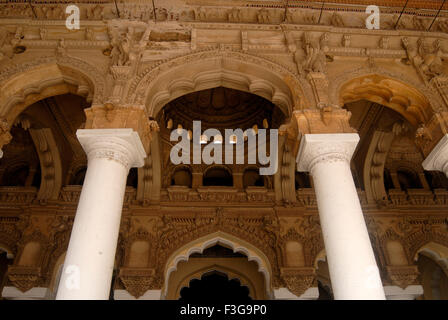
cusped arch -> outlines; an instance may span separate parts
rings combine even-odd
[[[14,257],[14,252],[9,245],[7,245],[3,242],[1,241],[4,240],[0,238],[0,253],[5,252],[6,254],[7,259],[13,259]]]
[[[304,90],[307,85],[300,80],[294,72],[285,67],[266,59],[240,52],[217,50],[198,52],[166,61],[158,65],[154,68],[148,69],[132,83],[129,93],[128,100],[132,104],[146,105],[149,116],[155,117],[164,105],[179,97],[193,92],[222,86],[228,88],[252,93],[267,99],[282,109],[286,116],[291,116],[292,110],[310,106],[310,89]]]
[[[417,261],[419,254],[421,254],[431,259],[441,267],[443,271],[448,277],[448,246],[440,244],[436,242],[430,241],[425,244],[418,249],[414,256],[414,261]]]
[[[9,125],[13,123],[17,116],[29,106],[38,101],[52,96],[70,93],[85,97],[88,101],[99,102],[104,94],[105,88],[105,77],[101,77],[102,72],[95,67],[79,59],[71,57],[53,58],[39,59],[34,62],[26,63],[14,68],[3,70],[0,74],[0,117],[5,118]]]
[[[404,243],[408,244],[407,248],[410,256],[414,261],[418,258],[418,254],[423,251],[421,250],[427,249],[434,252],[441,257],[444,257],[448,252],[448,251],[445,251],[448,246],[448,235],[446,232],[432,229],[429,233],[428,230],[421,230],[413,233],[404,239]]]
[[[263,274],[265,281],[267,297],[272,297],[271,287],[272,271],[271,266],[267,257],[263,252],[251,244],[224,232],[219,231],[197,239],[183,246],[174,252],[168,259],[165,267],[164,276],[164,286],[162,290],[162,296],[166,297],[170,283],[169,282],[171,273],[177,270],[178,264],[182,261],[188,261],[190,256],[195,253],[202,254],[204,250],[218,244],[230,248],[236,253],[238,252],[246,255],[249,261],[255,261],[258,266],[258,271]]]
[[[429,121],[442,104],[438,96],[420,84],[412,80],[401,74],[395,74],[388,71],[379,70],[374,72],[370,70],[358,70],[346,71],[342,76],[338,77],[331,81],[330,90],[331,100],[342,107],[344,104],[361,100],[366,100],[383,105],[392,109],[402,115],[411,124],[416,127]]]
[[[183,287],[189,287],[192,280],[201,280],[203,276],[210,272],[217,272],[223,274],[227,276],[229,281],[232,280],[238,280],[241,286],[246,286],[249,290],[249,296],[252,300],[257,298],[257,293],[255,284],[246,276],[241,272],[233,268],[227,267],[220,265],[215,264],[212,266],[208,266],[195,271],[195,272],[189,274],[181,280],[176,290],[175,296],[180,298],[181,294],[180,294]]]

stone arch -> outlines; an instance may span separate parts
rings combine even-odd
[[[177,297],[180,296],[180,292],[183,287],[188,287],[192,280],[201,280],[202,276],[209,272],[216,271],[223,274],[227,276],[229,281],[235,279],[239,280],[241,286],[246,286],[249,290],[249,298],[256,299],[259,293],[257,292],[256,287],[249,277],[248,277],[241,272],[232,268],[227,267],[215,264],[215,265],[200,269],[193,273],[189,274],[181,280],[177,288],[175,294]]]
[[[255,261],[258,265],[258,271],[263,274],[265,281],[267,297],[272,297],[272,288],[271,284],[272,276],[272,269],[268,257],[259,249],[247,242],[222,231],[218,231],[197,239],[177,249],[167,260],[164,272],[164,285],[162,289],[162,297],[166,297],[169,285],[170,276],[172,272],[176,271],[180,261],[188,261],[190,256],[194,253],[198,253],[201,254],[204,250],[217,244],[220,244],[232,249],[235,253],[239,252],[245,254],[249,261]]]
[[[424,289],[424,295],[425,299],[446,299],[448,296],[448,247],[432,241],[427,243],[418,249],[414,257],[415,262],[419,267],[421,283]],[[437,292],[437,295],[433,295]]]
[[[410,124],[416,127],[427,122],[432,118],[433,114],[439,110],[442,103],[439,97],[420,84],[410,79],[402,74],[397,74],[382,70],[373,70],[356,69],[345,72],[342,76],[332,79],[330,89],[331,101],[342,107],[346,103],[362,100],[366,100],[380,104],[390,108],[402,115]]]
[[[10,248],[9,246],[0,241],[0,253],[2,252],[6,252],[7,259],[13,259],[14,257],[14,253]]]
[[[408,245],[404,248],[408,250],[409,257],[415,261],[418,257],[418,253],[425,249],[427,249],[434,252],[441,257],[446,257],[447,252],[445,250],[448,246],[448,234],[442,230],[437,230],[433,228],[432,230],[426,230],[430,226],[426,226],[425,230],[418,231],[410,235],[404,239],[404,243]]]
[[[145,70],[131,85],[128,95],[129,103],[141,105],[146,105],[149,116],[155,117],[160,110],[169,102],[179,97],[193,92],[221,86],[255,94],[267,99],[282,109],[285,115],[291,116],[293,110],[310,106],[311,97],[309,85],[299,79],[296,73],[283,66],[263,58],[239,52],[218,50],[198,52],[166,61],[161,63],[154,68]]]
[[[170,180],[170,185],[173,186],[183,186],[190,187],[191,189],[193,177],[192,170],[190,165],[176,165],[172,171],[169,176],[171,181]]]
[[[203,172],[202,183],[204,186],[204,178],[205,180],[208,176],[208,174],[210,171],[217,170],[222,170],[223,172],[225,171],[229,176],[229,177],[232,181],[232,187],[233,185],[235,180],[232,169],[228,166],[223,164],[215,164],[208,166]]]
[[[85,97],[87,101],[97,103],[102,99],[105,89],[105,77],[101,77],[102,72],[95,67],[81,60],[71,57],[63,57],[59,58],[47,58],[39,59],[34,62],[23,64],[14,68],[3,70],[0,75],[0,117],[4,118],[10,126],[12,125],[17,116],[29,106],[38,101],[52,96],[70,93]]]
[[[414,260],[418,259],[418,254],[423,254],[437,262],[439,262],[444,270],[448,277],[448,246],[442,245],[438,243],[432,241],[427,243],[418,249],[414,256]]]

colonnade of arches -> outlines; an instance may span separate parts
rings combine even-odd
[[[105,86],[101,80],[57,64],[52,64],[45,66],[38,66],[25,76],[19,75],[5,82],[2,87],[0,114],[9,125],[8,131],[13,139],[3,147],[3,162],[11,161],[15,166],[0,166],[0,179],[2,187],[34,187],[40,200],[58,200],[61,187],[68,185],[82,185],[88,165],[80,144],[76,140],[75,130],[83,127],[86,120],[84,110],[91,102],[100,103],[96,94],[104,94]],[[190,68],[196,72],[188,79],[179,79],[166,86],[169,79],[179,67],[175,67],[153,81],[148,88],[144,88],[145,80],[135,85],[135,92],[127,95],[136,101],[138,93],[144,92],[144,99],[149,117],[156,118],[166,104],[175,99],[190,93],[217,87],[225,87],[246,92],[263,97],[281,109],[285,116],[283,125],[293,117],[293,111],[298,111],[311,100],[309,92],[298,87],[298,80],[292,84],[285,83],[280,75],[270,71],[267,76],[263,74],[266,70],[240,61],[235,65],[231,63],[232,59],[224,59],[217,73],[213,57],[202,61],[192,61]],[[396,113],[396,119],[410,126],[409,132],[415,132],[418,126],[430,120],[435,112],[430,100],[417,89],[398,80],[378,74],[369,74],[338,84],[338,96],[333,98],[341,107],[359,101],[367,101],[385,106]],[[429,186],[433,189],[448,188],[447,178],[441,174],[423,171],[413,166],[398,167],[392,159],[389,163],[386,156],[378,165],[381,169],[382,188],[386,191],[399,188],[403,191]],[[422,278],[424,297],[431,299],[447,299],[447,283],[446,254],[435,253],[429,249],[422,249],[416,259]],[[231,168],[223,166],[210,166],[203,171],[201,185],[205,187],[214,186],[234,187],[234,174]],[[33,240],[23,245],[14,263],[21,266],[37,266],[43,258],[40,240]],[[191,188],[193,184],[193,167],[183,165],[174,169],[172,175],[168,178],[169,186],[182,186]],[[257,261],[259,273],[261,264],[265,265],[262,274],[264,292],[256,291],[256,284],[248,284],[249,296],[272,298],[269,263]],[[266,178],[258,175],[258,167],[247,166],[242,172],[243,187],[267,187]],[[332,298],[331,285],[324,261],[317,261],[318,273],[317,280],[321,298]],[[292,267],[302,267],[301,252],[303,244],[291,242],[286,244],[286,264]],[[365,161],[361,161],[361,167],[353,168],[361,189],[370,184],[374,174],[366,174]],[[138,243],[131,252],[131,265],[138,268],[148,249],[145,243]],[[314,183],[308,174],[297,173],[292,180],[295,189],[312,188]],[[138,188],[138,169],[131,169],[126,184]],[[365,159],[375,158],[370,150],[371,140],[367,140],[364,152],[358,153]],[[12,262],[2,254],[0,273],[5,281],[6,266]],[[399,264],[400,251],[391,244],[392,260]],[[208,272],[225,272],[224,267],[210,270],[210,266],[203,266],[201,277]],[[60,271],[53,271],[52,288],[57,287]],[[244,66],[248,72],[243,78],[238,68]],[[196,277],[199,271],[193,269],[188,277]],[[54,267],[59,269],[64,258],[60,258]],[[164,292],[162,296],[176,297],[175,293]],[[235,270],[227,271],[228,278],[234,277]],[[179,283],[190,283],[187,278],[182,278]],[[379,128],[393,132],[395,127]],[[373,198],[377,197],[376,190],[371,192]],[[246,248],[245,257],[252,257]],[[44,69],[47,79],[41,79]],[[243,276],[239,275],[240,282],[244,284]],[[204,81],[204,73],[210,76]],[[393,148],[393,140],[388,147]],[[277,183],[274,188],[282,188]],[[213,245],[220,243],[215,239]],[[288,75],[287,71],[277,68]],[[176,292],[183,291],[181,286]],[[67,124],[67,119],[74,120]]]

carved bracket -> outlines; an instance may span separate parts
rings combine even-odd
[[[141,296],[148,290],[152,288],[155,282],[155,269],[145,268],[121,268],[119,273],[119,277],[128,292],[137,299]]]
[[[40,267],[16,266],[9,266],[8,271],[8,278],[16,288],[17,287],[20,291],[25,292],[29,290],[37,285],[39,281],[41,276],[41,272]]]
[[[281,268],[281,277],[289,291],[290,291],[299,298],[307,289],[311,287],[315,279],[315,269],[307,267],[301,267],[299,268]]]

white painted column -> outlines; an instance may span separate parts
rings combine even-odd
[[[313,177],[323,235],[334,297],[338,300],[345,299],[385,300],[385,296],[379,273],[356,189],[350,168],[350,161],[359,139],[358,134],[307,134],[302,137],[297,158],[298,171],[310,172]]]
[[[146,154],[138,134],[131,129],[88,129],[77,131],[77,136],[88,157],[88,166],[75,218],[56,299],[60,300],[93,299],[104,300],[109,298],[113,270],[127,177],[130,168],[143,166]]]
[[[448,134],[446,134],[439,142],[434,148],[428,156],[422,163],[424,169],[431,171],[443,171],[448,178]]]

